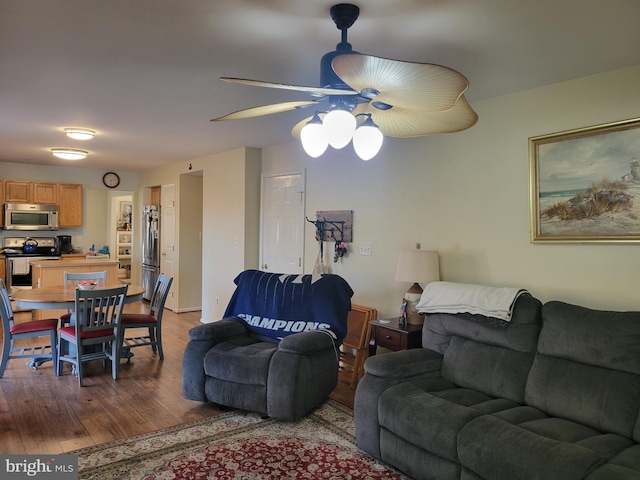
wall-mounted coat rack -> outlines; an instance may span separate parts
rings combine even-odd
[[[316,211],[316,221],[306,220],[316,225],[316,237],[318,241],[341,242],[348,243],[352,242],[353,210],[345,211]]]
[[[346,252],[346,248],[340,249],[337,247],[341,244],[352,242],[352,219],[353,211],[316,211],[316,220],[311,220],[306,216],[306,220],[314,225],[316,229],[316,239],[319,243],[320,248],[319,257],[319,261],[322,272],[324,273],[324,241],[336,242],[336,255],[340,252],[340,256]],[[338,258],[334,257],[334,263]]]

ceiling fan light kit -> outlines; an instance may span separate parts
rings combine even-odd
[[[351,140],[357,155],[364,160],[372,159],[380,150],[384,136],[406,138],[462,131],[474,125],[479,118],[463,96],[469,85],[465,76],[450,68],[434,64],[399,61],[356,53],[347,41],[347,31],[359,17],[359,8],[351,4],[338,4],[331,7],[329,14],[343,35],[335,51],[326,53],[321,60],[321,87],[299,86],[228,77],[221,78],[231,83],[306,92],[316,99],[311,101],[286,102],[243,109],[211,120],[218,121],[256,117],[317,106],[324,100],[330,105],[326,108],[316,108],[314,114],[297,123],[292,130],[292,137],[300,139],[306,153],[315,158],[321,156],[329,145],[336,149],[344,148]],[[367,118],[357,127],[357,117]]]

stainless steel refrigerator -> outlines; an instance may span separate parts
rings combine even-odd
[[[160,205],[148,205],[144,207],[143,217],[144,223],[142,239],[143,239],[142,252],[142,284],[145,288],[144,299],[150,300],[160,271]]]

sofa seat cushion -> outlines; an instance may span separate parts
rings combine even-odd
[[[628,438],[614,434],[603,434],[591,428],[569,420],[551,417],[530,407],[526,407],[476,418],[461,429],[458,438],[458,452],[461,462],[482,477],[496,479],[527,479],[561,480],[582,479],[622,451],[633,445],[633,441]],[[508,417],[515,421],[520,423],[510,423]]]
[[[470,389],[457,388],[428,392],[412,383],[406,382],[387,389],[380,397],[378,408],[380,426],[402,439],[420,448],[452,461],[458,462],[457,445],[457,435],[461,428],[470,421],[488,412],[516,406],[513,402],[493,399],[482,393]],[[385,443],[381,442],[382,455],[385,459]],[[441,385],[434,381],[434,385]]]
[[[640,445],[635,445],[623,451],[613,458],[605,465],[598,469],[589,476],[587,480],[609,480],[614,478],[617,480],[635,480],[640,478]]]
[[[205,375],[221,380],[250,385],[266,385],[271,358],[279,346],[271,342],[263,342],[257,341],[244,345],[229,341],[219,343],[210,349],[205,356],[204,361]]]

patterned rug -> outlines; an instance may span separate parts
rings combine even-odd
[[[264,419],[255,413],[235,411],[146,434],[70,452],[79,455],[79,479],[103,480],[114,479],[148,480],[193,479],[251,480],[287,479],[366,480],[409,480],[409,478],[360,451],[355,444],[352,410],[330,400],[306,418],[296,422],[283,422],[272,419]]]

